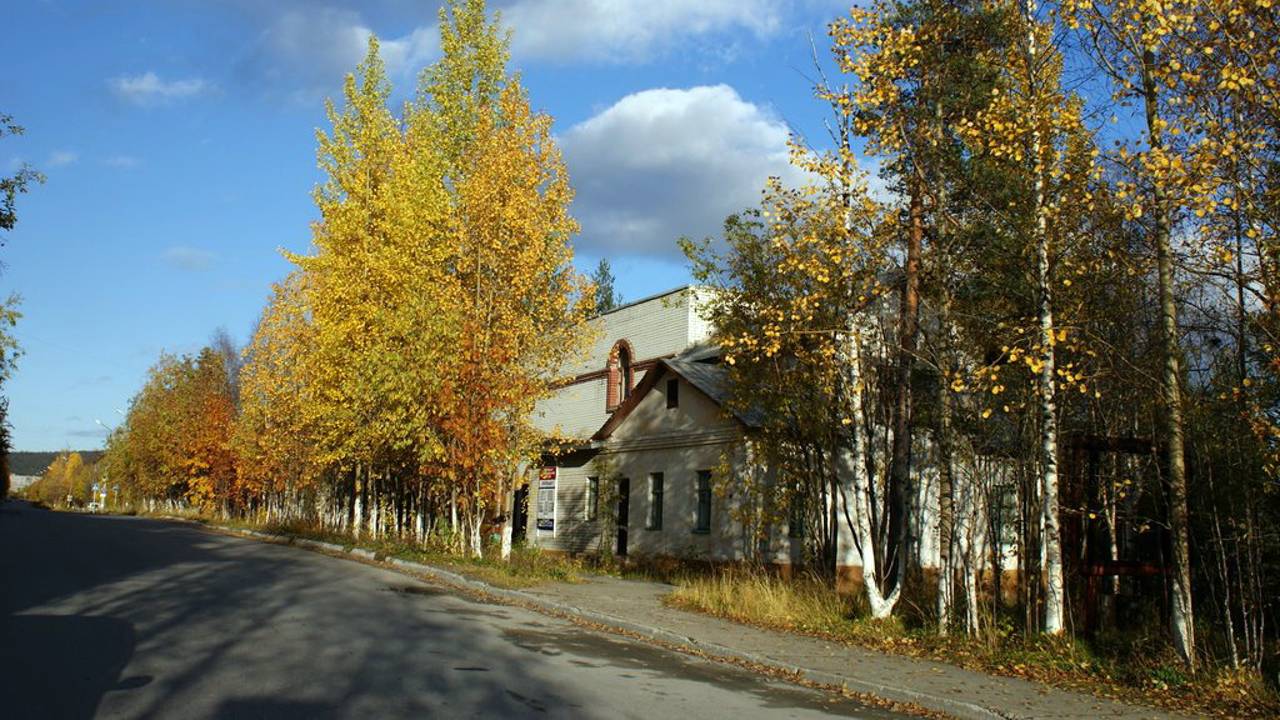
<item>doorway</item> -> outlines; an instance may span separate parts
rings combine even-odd
[[[629,478],[620,478],[618,482],[618,500],[616,521],[617,527],[616,556],[623,557],[627,556],[627,548],[629,513],[629,503],[630,483]]]
[[[529,485],[525,484],[515,490],[513,501],[512,517],[513,543],[525,541],[528,521],[528,507]]]

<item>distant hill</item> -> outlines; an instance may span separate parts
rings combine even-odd
[[[9,463],[10,473],[14,475],[30,475],[41,476],[58,455],[64,452],[79,452],[85,462],[91,464],[96,462],[103,456],[104,452],[100,450],[74,450],[72,451],[54,451],[44,452],[22,451],[13,451],[9,453]]]

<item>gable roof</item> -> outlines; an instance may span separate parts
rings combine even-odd
[[[705,347],[698,347],[677,357],[662,359],[646,373],[627,399],[592,437],[592,440],[602,441],[608,439],[625,420],[664,375],[671,373],[683,379],[717,405],[726,409],[729,398],[729,387],[728,372],[722,365],[704,360],[718,356],[718,348],[714,353]],[[755,410],[744,411],[730,410],[734,418],[750,429],[763,426],[763,415]]]

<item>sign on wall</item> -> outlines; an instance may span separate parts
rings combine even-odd
[[[539,474],[539,478],[535,520],[537,531],[554,531],[555,515],[556,467],[543,467]]]

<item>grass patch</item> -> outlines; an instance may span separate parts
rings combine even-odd
[[[806,635],[887,652],[937,660],[985,672],[1028,679],[1117,699],[1220,717],[1255,718],[1280,716],[1280,696],[1253,672],[1209,668],[1193,677],[1185,674],[1171,646],[1158,634],[1129,633],[1100,638],[1092,643],[1066,637],[1024,636],[1006,628],[978,640],[959,633],[943,637],[927,628],[908,628],[900,619],[871,620],[863,599],[838,595],[828,582],[808,575],[788,581],[761,570],[723,569],[678,577],[676,590],[666,599],[671,606],[701,612],[747,624]]]
[[[548,582],[579,582],[586,569],[580,561],[546,553],[539,549],[518,544],[513,547],[510,558],[505,561],[500,558],[500,549],[495,543],[486,546],[482,557],[460,555],[450,549],[457,545],[447,536],[434,537],[424,544],[396,538],[368,539],[357,540],[344,533],[308,524],[292,523],[257,524],[244,521],[218,521],[219,525],[294,538],[301,538],[340,545],[346,548],[363,548],[385,556],[443,568],[471,578],[504,588],[525,588]]]

